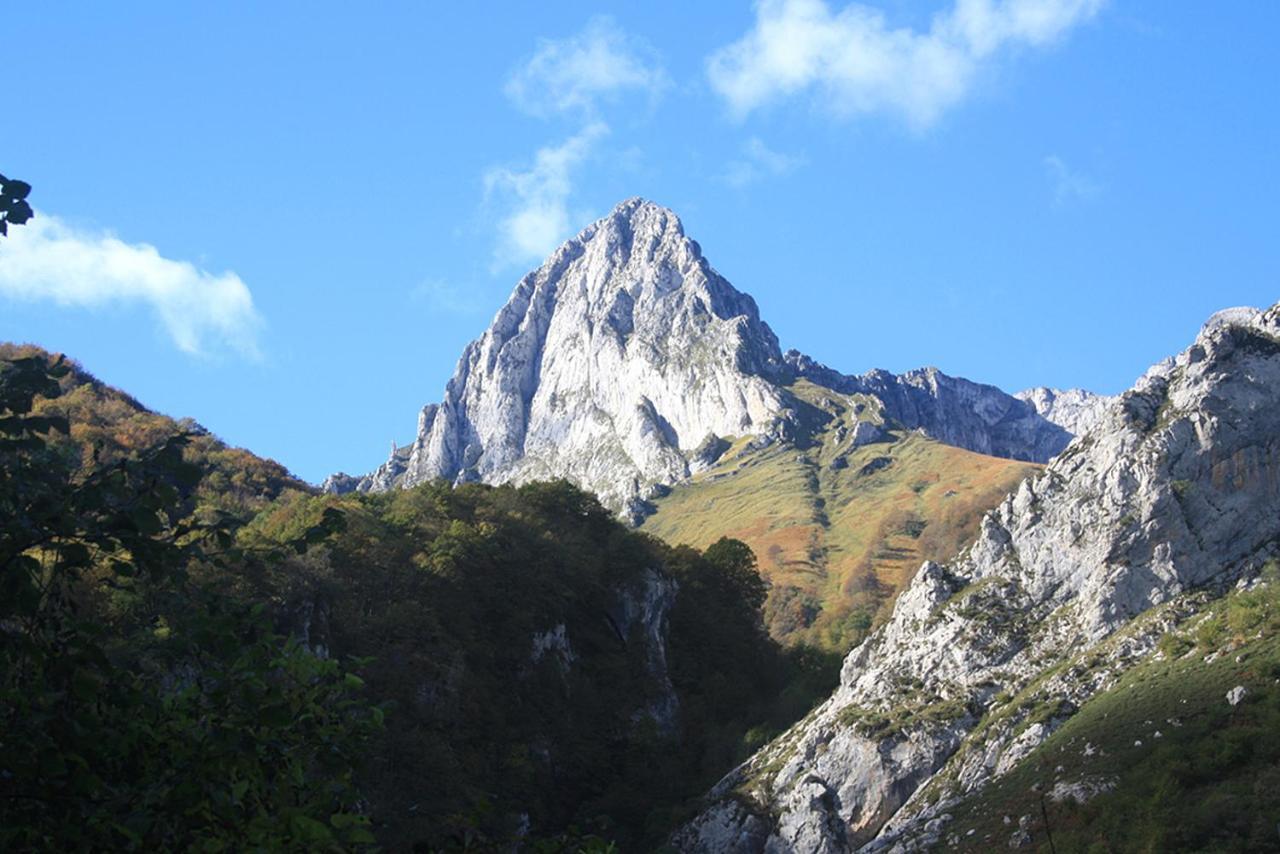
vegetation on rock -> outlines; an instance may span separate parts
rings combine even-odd
[[[745,544],[723,539],[703,551],[670,545],[620,524],[596,499],[563,482],[497,487],[435,483],[378,495],[319,495],[277,465],[227,447],[194,425],[156,415],[81,370],[31,347],[0,349],[3,531],[5,676],[0,701],[0,839],[10,847],[349,849],[376,842],[396,850],[488,849],[522,842],[532,850],[608,850],[607,838],[630,848],[657,845],[719,775],[800,716],[835,683],[837,659],[813,650],[780,648],[764,631],[760,611],[767,589]]]
[[[954,818],[945,831],[961,850],[983,851],[1004,846],[1011,832],[1003,817],[1009,815],[1015,828],[1022,815],[1028,815],[1029,850],[1050,851],[1049,833],[1058,851],[1254,851],[1275,848],[1280,799],[1280,744],[1274,736],[1280,723],[1280,589],[1274,567],[1262,573],[1267,582],[1253,590],[1232,592],[1163,637],[1160,656],[1137,665],[1108,690],[1089,700],[1007,776],[945,808]],[[1240,702],[1232,706],[1227,694],[1240,685],[1246,689]],[[1045,811],[1041,812],[1040,793],[1045,795]]]

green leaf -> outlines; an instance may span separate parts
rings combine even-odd
[[[334,839],[330,829],[323,823],[301,813],[295,813],[291,818],[291,824],[294,832],[304,840],[312,842],[328,841]]]
[[[361,827],[352,828],[346,835],[347,842],[362,844],[372,844],[376,843],[376,838],[368,829]]]
[[[161,523],[155,511],[139,508],[131,512],[129,517],[138,532],[147,535],[153,535],[159,533],[162,529]]]
[[[74,542],[63,545],[60,550],[60,556],[63,563],[73,567],[80,567],[89,565],[91,558],[90,550],[82,543]]]

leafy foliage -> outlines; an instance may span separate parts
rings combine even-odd
[[[733,540],[720,542],[705,552],[673,547],[623,526],[591,496],[564,482],[495,487],[438,483],[386,494],[283,498],[251,524],[241,539],[271,542],[297,535],[327,510],[341,510],[347,527],[321,550],[284,563],[245,598],[280,597],[285,611],[298,612],[317,602],[311,622],[327,626],[325,641],[335,652],[368,659],[360,673],[375,696],[392,702],[385,738],[374,748],[366,780],[379,840],[395,849],[447,850],[559,839],[573,828],[632,848],[656,845],[707,787],[762,740],[799,717],[835,683],[832,657],[783,651],[764,633],[759,609],[766,592],[750,550]]]
[[[25,382],[23,444],[0,464],[6,559],[19,555],[34,589],[3,615],[5,672],[0,741],[0,843],[16,847],[323,848],[360,846],[373,834],[392,850],[487,850],[520,842],[528,851],[604,851],[656,846],[719,776],[829,693],[839,667],[835,656],[807,649],[782,650],[764,633],[759,610],[767,592],[749,547],[726,539],[706,549],[676,548],[619,524],[593,497],[563,482],[496,488],[439,484],[372,496],[320,496],[273,463],[227,448],[196,426],[159,416],[74,366],[33,348],[0,345],[8,402]]]
[[[9,179],[0,174],[0,235],[7,235],[9,224],[19,225],[24,224],[33,217],[34,213],[27,199],[32,187],[26,182],[15,179]]]
[[[284,557],[281,549],[254,552],[235,547],[233,519],[221,513],[210,521],[192,513],[203,469],[183,458],[193,437],[179,432],[135,453],[115,454],[108,464],[90,449],[88,466],[56,439],[72,433],[66,416],[43,413],[42,400],[57,399],[73,369],[62,360],[35,354],[0,360],[0,777],[0,846],[9,849],[307,849],[347,847],[372,841],[354,784],[354,762],[382,714],[359,698],[359,678],[276,633],[267,610],[232,600],[198,581],[211,572],[255,573]],[[287,544],[301,550],[338,526],[332,515]]]
[[[152,449],[179,432],[187,436],[180,449],[183,461],[198,468],[202,475],[187,497],[189,511],[208,520],[223,512],[245,522],[274,499],[290,491],[315,492],[313,488],[291,476],[281,464],[258,457],[242,449],[229,448],[192,420],[179,421],[151,411],[130,396],[104,384],[76,363],[64,360],[64,369],[51,393],[33,399],[31,415],[59,419],[70,429],[45,436],[48,448],[58,453],[64,465],[81,472],[104,468]],[[0,343],[0,363],[38,357],[50,363],[54,357],[35,346]]]

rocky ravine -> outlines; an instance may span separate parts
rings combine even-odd
[[[1012,768],[1089,697],[1111,685],[1125,668],[1148,653],[1168,625],[1194,609],[1198,590],[1220,588],[1251,572],[1276,550],[1280,532],[1280,317],[1279,304],[1264,313],[1244,310],[1217,316],[1184,353],[1157,366],[1110,406],[1095,426],[985,518],[979,539],[948,567],[927,562],[897,600],[891,620],[845,658],[840,687],[828,701],[718,784],[701,815],[676,833],[675,844],[684,851],[830,852],[928,847],[945,833],[948,799],[973,791]]]
[[[715,272],[673,212],[643,199],[630,199],[559,248],[540,268],[524,277],[486,332],[466,348],[441,402],[422,409],[414,442],[396,451],[375,473],[359,478],[339,473],[324,484],[332,492],[381,490],[439,479],[496,483],[566,478],[597,494],[606,505],[635,519],[644,512],[644,499],[686,478],[724,438],[754,435],[765,441],[787,440],[796,416],[787,386],[800,377],[845,393],[865,392],[882,398],[886,416],[900,425],[974,451],[1042,463],[1066,445],[1072,434],[1030,404],[995,389],[928,369],[897,376],[878,370],[857,378],[841,375],[793,351],[784,356],[772,331],[760,318],[755,302]]]

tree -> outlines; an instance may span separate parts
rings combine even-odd
[[[749,611],[756,613],[763,605],[768,593],[768,585],[758,572],[756,556],[748,545],[739,540],[723,537],[705,549],[704,557],[718,572],[718,581],[724,588],[726,595],[745,604]]]
[[[354,784],[353,767],[382,714],[359,698],[361,680],[276,632],[264,608],[240,603],[193,580],[192,570],[205,566],[252,573],[256,563],[283,559],[280,550],[255,553],[237,546],[232,524],[222,516],[203,522],[190,513],[192,493],[203,472],[182,457],[190,436],[178,433],[142,453],[88,469],[51,439],[70,430],[65,419],[32,414],[38,398],[58,396],[67,364],[33,355],[0,363],[0,849],[331,850],[373,842]],[[285,546],[301,552],[342,523],[328,515]]]

